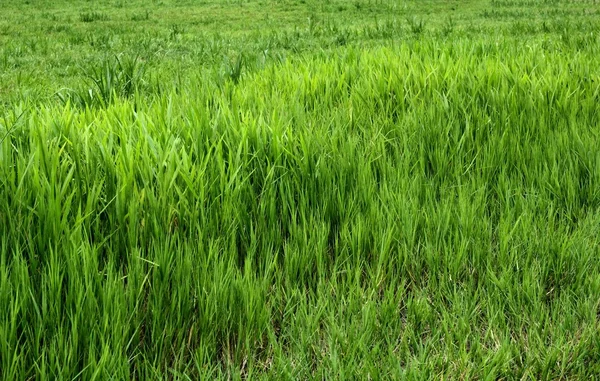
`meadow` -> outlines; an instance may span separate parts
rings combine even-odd
[[[221,379],[592,380],[600,375],[600,5],[597,0],[322,0],[164,0],[160,1],[66,0],[7,0],[0,3],[0,380],[178,380]]]

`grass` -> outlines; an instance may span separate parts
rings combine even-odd
[[[1,20],[0,60],[8,86],[0,88],[0,379],[592,379],[600,373],[600,134],[599,22],[594,14],[574,17],[575,10],[594,7],[592,2],[495,2],[308,2],[260,3],[256,2],[156,3],[152,5],[99,2],[93,12],[89,3],[52,3],[45,20],[34,5],[16,0],[1,7],[25,10],[42,28],[33,33],[10,22],[23,16],[15,12]],[[246,10],[231,30],[196,18],[207,8],[214,19]],[[269,9],[274,15],[268,30],[242,31],[245,22]],[[48,19],[65,20],[67,39],[41,33]],[[530,13],[530,22],[519,21],[492,8]],[[548,9],[563,9],[565,14],[549,21],[534,17]],[[103,15],[102,22],[85,22],[78,16],[87,11]],[[451,18],[440,9],[458,7]],[[133,25],[148,22],[148,31]],[[336,22],[328,13],[343,14]]]

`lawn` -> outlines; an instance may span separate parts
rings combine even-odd
[[[312,0],[187,1],[9,0],[0,3],[0,379],[10,380],[385,379],[428,380],[588,380],[600,375],[600,4],[595,0],[470,0],[466,1]]]

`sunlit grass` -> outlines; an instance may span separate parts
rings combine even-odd
[[[598,237],[600,230],[600,70],[598,33],[594,26],[566,24],[564,32],[535,30],[531,38],[519,37],[528,24],[476,36],[450,18],[439,29],[422,17],[404,19],[396,32],[405,36],[362,46],[370,31],[381,38],[396,25],[345,29],[341,46],[338,32],[324,33],[331,45],[311,39],[318,29],[307,30],[305,51],[231,49],[221,40],[203,42],[204,66],[169,66],[176,60],[152,58],[145,53],[160,45],[165,58],[177,53],[164,40],[140,39],[148,50],[82,58],[68,85],[43,75],[56,89],[41,97],[17,95],[5,98],[0,116],[0,379],[230,379],[588,379],[600,373],[600,271]],[[256,36],[247,38],[258,46],[268,40]],[[181,31],[173,40],[191,38]]]

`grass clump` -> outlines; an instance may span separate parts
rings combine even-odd
[[[91,11],[87,12],[82,12],[79,17],[80,21],[85,23],[89,23],[97,21],[105,21],[109,20],[109,18],[106,14],[94,11]]]
[[[125,98],[129,98],[142,89],[144,85],[145,65],[137,56],[132,58],[130,57],[116,55],[106,58],[98,64],[93,65],[86,71],[87,85],[76,90],[68,89],[62,91],[57,94],[60,100],[64,103],[68,102],[83,107],[105,107],[114,102],[117,97]]]

